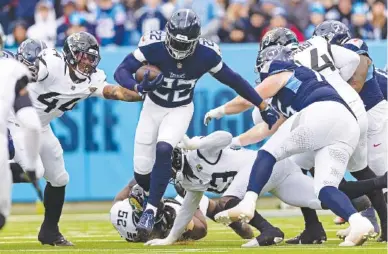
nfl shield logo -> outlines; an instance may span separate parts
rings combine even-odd
[[[177,63],[177,68],[180,69],[182,68],[182,63],[180,62]]]

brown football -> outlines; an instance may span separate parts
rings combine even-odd
[[[151,65],[145,65],[141,67],[136,71],[135,78],[137,82],[141,82],[143,79],[145,73],[148,69],[150,71],[149,76],[149,80],[151,81],[157,77],[161,72],[159,68],[155,66]]]

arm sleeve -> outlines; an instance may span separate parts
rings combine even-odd
[[[24,107],[20,109],[16,112],[16,117],[22,128],[24,133],[24,139],[26,152],[25,154],[26,160],[25,162],[27,171],[32,171],[36,169],[36,162],[38,158],[39,150],[41,127],[41,123],[39,118],[35,110],[32,106],[27,106],[29,107]]]
[[[134,90],[135,86],[137,83],[133,76],[134,73],[142,66],[142,62],[146,61],[145,60],[144,56],[138,48],[134,52],[126,56],[124,59],[116,69],[114,74],[114,78],[117,83],[126,88],[132,90]]]
[[[174,224],[168,236],[169,239],[170,237],[173,241],[177,241],[179,238],[184,232],[188,223],[190,222],[194,215],[200,203],[201,199],[203,195],[203,192],[195,191],[187,191],[187,193],[185,197],[184,198],[183,203],[179,212],[174,222]]]
[[[358,54],[352,51],[340,46],[334,45],[330,45],[331,49],[333,58],[335,63],[335,67],[339,69],[341,77],[346,81],[347,81],[352,77],[358,66],[360,61],[360,58]]]
[[[254,105],[259,106],[263,100],[250,84],[237,73],[232,70],[224,63],[223,63],[221,69],[213,74],[213,75],[217,80],[233,89],[241,96],[245,99],[252,103]]]
[[[217,131],[212,133],[207,136],[200,139],[199,141],[199,145],[198,149],[200,149],[200,152],[205,155],[209,155],[217,153],[221,150],[228,146],[231,142],[233,137],[229,132],[223,131]]]

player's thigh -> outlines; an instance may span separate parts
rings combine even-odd
[[[314,161],[315,153],[314,151],[311,151],[299,154],[298,154],[291,156],[291,160],[302,169],[309,170],[314,167]]]
[[[194,110],[194,106],[191,102],[190,104],[171,109],[171,110],[163,119],[160,126],[158,135],[157,142],[162,142],[160,141],[166,142],[170,144],[174,147],[181,141],[183,137],[186,133],[190,123]]]
[[[308,207],[312,209],[321,209],[321,203],[317,197],[314,192],[314,182],[313,178],[305,175],[301,172],[294,172],[290,174],[271,192],[277,197],[284,202],[290,205],[298,207]]]
[[[8,153],[7,151],[8,149],[6,145],[6,140],[4,136],[3,135],[0,139],[0,144],[3,151],[0,155],[0,208],[0,212],[3,216],[7,217],[9,215],[11,207],[11,202],[12,180],[12,176],[8,161]]]
[[[23,170],[26,170],[26,165],[25,161],[26,157],[25,142],[24,137],[24,133],[23,129],[19,126],[13,123],[9,122],[8,125],[13,141],[15,149],[15,155],[13,161],[17,163],[21,166]],[[38,157],[35,170],[36,170],[36,176],[38,179],[44,176],[44,168],[41,161],[40,157]]]
[[[51,183],[52,186],[57,187],[61,187],[66,185],[69,181],[69,176],[66,170],[63,155],[63,150],[60,143],[58,139],[54,134],[50,126],[45,126],[42,131],[41,142],[40,156],[42,161],[43,166],[45,169],[44,176],[47,181]]]
[[[367,144],[368,156],[368,164],[371,169],[378,175],[383,175],[387,170],[387,147],[388,131],[387,108],[387,102],[383,101],[368,111],[368,134],[367,138],[368,140]]]
[[[243,198],[246,192],[249,181],[250,174],[252,167],[252,165],[246,165],[245,167],[240,169],[240,170],[234,178],[233,180],[225,192],[224,192],[222,196],[233,196],[238,198],[241,199]]]
[[[367,144],[368,122],[368,118],[366,112],[362,113],[364,114],[359,114],[357,118],[357,122],[359,127],[360,133],[357,145],[354,151],[349,160],[348,166],[348,170],[351,172],[355,172],[359,171],[363,169],[367,166],[368,162],[366,161],[368,160],[367,155]]]
[[[352,148],[347,144],[338,142],[334,144],[327,146],[317,151],[315,156],[314,175],[314,187],[315,195],[318,197],[320,190],[324,187],[328,186],[332,186],[337,188],[344,176],[349,159],[352,152]]]
[[[155,104],[148,98],[146,98],[140,116],[136,130],[135,136],[134,153],[134,171],[139,174],[145,175],[151,172],[153,165],[155,161],[155,150],[157,134],[159,130],[160,124],[163,118],[167,113],[165,109]]]

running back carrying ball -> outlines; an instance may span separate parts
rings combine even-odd
[[[141,82],[143,79],[145,73],[148,69],[150,71],[149,76],[149,80],[151,81],[155,79],[161,72],[159,68],[155,66],[151,65],[145,65],[141,67],[136,71],[135,78],[137,82]]]

